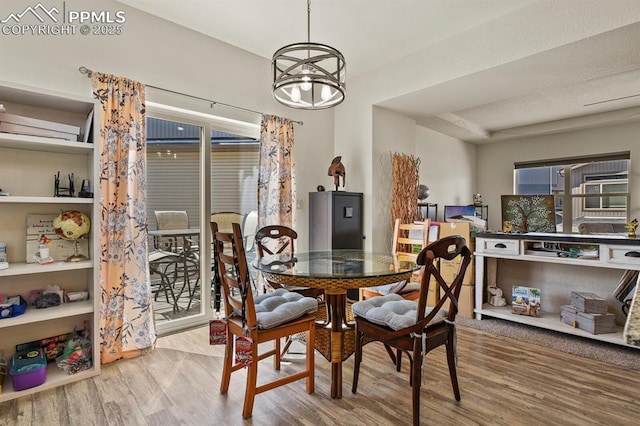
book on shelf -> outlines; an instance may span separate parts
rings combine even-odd
[[[76,136],[75,141],[80,133],[80,127],[61,123],[27,117],[14,114],[10,114],[5,112],[0,112],[0,123],[8,123],[48,130],[64,133],[72,134]]]
[[[625,270],[620,280],[616,289],[614,290],[613,295],[617,300],[623,303],[627,298],[635,286],[637,282],[640,271],[632,270]]]
[[[92,133],[93,127],[93,121],[94,113],[93,108],[88,114],[86,118],[85,123],[84,130],[82,134],[82,140],[84,143],[88,143],[93,142],[93,131]]]
[[[45,129],[6,122],[0,122],[0,132],[23,135],[46,137],[61,139],[71,141],[77,141],[77,135],[68,133]]]

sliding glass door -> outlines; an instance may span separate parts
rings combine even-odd
[[[149,263],[156,324],[160,332],[172,329],[187,327],[201,321],[205,314],[203,296],[208,287],[201,263],[202,256],[209,256],[209,251],[203,246],[201,235],[201,184],[202,180],[201,153],[202,141],[205,130],[204,126],[180,121],[148,117],[147,123],[147,220],[149,231]]]
[[[259,154],[258,125],[234,122],[232,127],[226,120],[201,114],[175,113],[152,108],[147,119],[147,221],[149,229],[150,267],[156,325],[160,334],[206,323],[213,315],[213,309],[218,308],[212,269],[210,223],[214,213],[233,212],[232,221],[242,224],[249,257],[253,254],[252,242],[257,224],[257,181]]]

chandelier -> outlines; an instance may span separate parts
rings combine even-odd
[[[281,48],[274,53],[272,61],[273,77],[273,83],[272,88],[275,99],[285,105],[293,108],[314,110],[334,107],[343,101],[346,93],[345,80],[346,65],[344,57],[338,50],[323,44],[310,42],[310,0],[307,0],[307,42],[291,44]]]

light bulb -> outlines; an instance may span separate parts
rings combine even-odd
[[[299,89],[297,85],[294,85],[291,90],[291,92],[290,97],[293,102],[299,102],[301,98],[301,94]]]
[[[321,93],[321,97],[323,101],[327,101],[332,98],[332,93],[330,87],[327,85],[323,85]]]
[[[303,65],[303,67],[301,71],[303,84],[302,82],[300,85],[300,89],[304,91],[310,91],[312,87],[311,78],[309,77],[310,71],[308,67],[309,66]]]
[[[303,77],[303,81],[305,81],[299,85],[300,89],[304,91],[308,91],[312,88],[312,84],[310,82],[308,77]]]

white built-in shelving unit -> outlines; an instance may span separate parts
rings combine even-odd
[[[40,310],[30,305],[24,314],[16,317],[0,319],[0,349],[8,361],[15,350],[15,345],[63,334],[89,325],[93,342],[92,354],[93,366],[88,370],[69,375],[52,362],[48,364],[45,384],[21,391],[14,391],[11,378],[5,377],[0,402],[81,380],[97,375],[100,371],[98,328],[98,301],[97,238],[99,234],[96,198],[54,197],[54,176],[59,170],[63,176],[73,172],[77,191],[83,179],[87,179],[95,186],[98,166],[98,154],[94,144],[43,137],[0,133],[0,188],[11,196],[0,196],[0,240],[7,244],[9,268],[0,271],[0,293],[7,295],[20,295],[27,300],[30,291],[44,288],[50,284],[58,285],[66,291],[89,291],[90,298],[86,301],[68,303]],[[77,262],[57,261],[53,264],[43,265],[27,262],[26,237],[27,214],[55,214],[62,210],[78,210],[88,215],[92,223],[89,245],[89,260]],[[84,129],[87,116],[92,111],[98,113],[97,103],[92,99],[0,82],[0,101],[10,113],[77,126]]]
[[[560,305],[569,304],[571,291],[594,293],[608,300],[609,311],[620,312],[619,303],[611,296],[625,270],[640,270],[640,240],[619,235],[585,235],[532,233],[514,234],[489,232],[477,235],[476,242],[475,263],[476,267],[475,318],[492,317],[605,342],[638,348],[627,343],[623,335],[623,326],[619,320],[616,333],[593,334],[561,322]],[[541,315],[537,317],[514,314],[510,306],[512,285],[522,285],[541,288]],[[488,285],[495,285],[502,290],[507,299],[507,306],[499,307],[487,303],[489,296],[487,290]],[[562,248],[568,250],[573,249],[574,255],[570,256]]]

